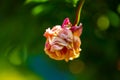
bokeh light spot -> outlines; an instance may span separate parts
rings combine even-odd
[[[19,55],[19,48],[14,49],[12,52],[11,52],[9,56],[9,60],[12,64],[16,65],[20,65],[22,63],[21,59]]]
[[[109,20],[107,16],[100,16],[97,21],[97,25],[100,30],[105,30],[109,28],[109,23],[110,25]]]
[[[120,21],[119,17],[115,12],[111,11],[108,12],[108,17],[110,21],[110,24],[114,27],[119,27]]]
[[[117,11],[120,15],[120,3],[117,8]]]
[[[69,65],[69,69],[71,73],[76,74],[81,73],[84,69],[85,66],[83,61],[77,60],[72,61]]]

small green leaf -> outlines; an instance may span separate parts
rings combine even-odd
[[[117,28],[118,26],[119,28],[120,20],[119,15],[116,13],[112,11],[109,11],[108,13],[108,17],[110,21],[110,23],[112,26]]]
[[[36,16],[42,13],[46,13],[51,12],[51,9],[53,9],[53,5],[47,5],[44,4],[36,6],[32,9],[32,12],[31,10],[32,15]]]
[[[35,6],[37,7],[33,8],[32,13],[34,16],[37,15],[42,12],[45,8],[44,7],[46,6],[42,5],[38,5],[40,6]]]
[[[26,0],[25,3],[26,4],[33,2],[39,3],[40,2],[41,3],[49,1],[47,0]]]

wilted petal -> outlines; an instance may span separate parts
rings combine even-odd
[[[71,30],[67,29],[63,29],[59,32],[58,36],[63,39],[69,42],[72,42],[73,39],[73,35]]]
[[[45,46],[46,49],[50,49],[51,46],[48,41],[46,41]]]
[[[75,36],[80,36],[82,33],[82,24],[81,22],[79,26],[73,26],[69,29],[74,33]]]
[[[50,51],[53,52],[61,50],[63,47],[64,46],[56,45],[52,45]]]
[[[46,50],[46,54],[51,58],[57,60],[63,60],[65,56],[63,55],[65,54],[60,51],[51,52],[48,50]]]
[[[62,39],[58,37],[57,37],[53,38],[53,39],[51,43],[51,47],[52,45],[56,45],[67,46],[68,45],[67,42]]]
[[[79,48],[81,44],[81,41],[79,37],[78,36],[74,36],[73,43],[75,49]]]
[[[44,35],[46,38],[50,37],[53,33],[50,29],[49,27],[47,30],[46,28],[46,33],[45,31]]]
[[[56,36],[61,30],[62,29],[60,25],[57,25],[53,27],[51,31],[52,31],[52,33]]]

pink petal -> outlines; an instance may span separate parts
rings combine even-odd
[[[48,49],[50,49],[50,45],[48,41],[45,43],[45,48]]]
[[[63,29],[59,32],[58,37],[59,37],[69,42],[72,42],[73,38],[73,35],[71,30],[67,29]]]
[[[51,43],[51,47],[52,45],[56,45],[67,46],[68,45],[67,42],[62,39],[58,37],[57,37],[53,38],[53,39]]]
[[[64,46],[56,45],[52,45],[50,51],[53,52],[61,50],[63,47]]]
[[[69,19],[70,18],[65,18],[62,25],[62,28],[65,28],[69,26],[71,27],[72,25]]]

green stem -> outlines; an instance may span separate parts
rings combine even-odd
[[[75,18],[74,27],[76,24],[77,26],[80,20],[80,17],[82,8],[85,1],[86,0],[81,0],[78,7],[76,14],[76,20]]]

